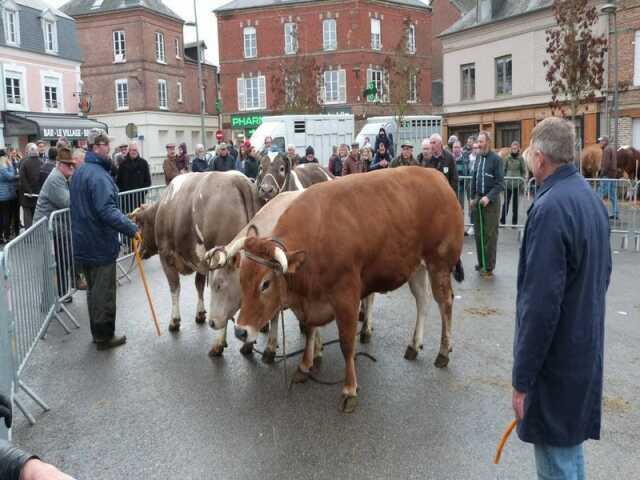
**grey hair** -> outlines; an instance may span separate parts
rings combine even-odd
[[[29,143],[28,145],[27,143],[26,149],[27,155],[37,153],[37,145],[34,143]]]
[[[288,144],[287,146],[287,150],[292,149],[294,149],[295,151],[296,147],[294,144]]]
[[[137,148],[138,148],[138,143],[136,141],[132,141],[128,143],[129,148],[130,148],[134,146]]]
[[[531,140],[531,145],[533,149],[539,151],[554,164],[566,164],[574,161],[575,131],[575,127],[573,123],[567,120],[556,117],[549,117],[538,124],[533,130]]]
[[[421,143],[421,146],[424,147],[428,145],[430,146],[430,139],[428,138],[424,138]]]
[[[430,137],[430,140],[435,140],[442,144],[443,141],[441,135],[437,133],[433,133]]]
[[[205,150],[205,148],[203,144],[200,143],[196,145],[195,148],[196,151],[201,149],[204,150]]]
[[[80,157],[84,158],[86,151],[80,148],[76,148],[73,152],[72,157]]]

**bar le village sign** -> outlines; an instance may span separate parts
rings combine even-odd
[[[90,134],[91,129],[85,128],[43,128],[43,137],[50,138],[57,138],[63,136],[67,138],[85,138]]]

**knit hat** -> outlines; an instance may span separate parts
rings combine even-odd
[[[70,149],[65,146],[61,146],[57,148],[57,155],[56,160],[59,162],[70,164],[75,164],[75,162],[72,157],[72,153]]]
[[[97,143],[106,143],[106,144],[110,143],[111,139],[103,129],[95,128],[91,130],[87,138],[87,143],[91,146]]]
[[[305,151],[305,155],[314,155],[314,150],[312,146],[308,146]]]

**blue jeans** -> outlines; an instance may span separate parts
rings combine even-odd
[[[586,480],[583,449],[582,444],[571,447],[559,447],[541,444],[536,444],[534,447],[538,480]]]
[[[600,197],[608,196],[612,206],[612,215],[617,217],[619,215],[617,199],[617,183],[612,180],[608,180],[602,179],[600,186]]]

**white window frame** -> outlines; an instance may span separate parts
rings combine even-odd
[[[366,100],[370,103],[380,102],[384,103],[388,101],[388,80],[386,71],[382,68],[367,68],[367,89],[371,83],[375,81],[377,90],[376,97],[373,101]],[[382,96],[380,93],[382,90]]]
[[[257,58],[257,32],[256,28],[252,26],[248,26],[243,28],[243,46],[244,58]]]
[[[408,29],[407,36],[407,53],[412,55],[416,55],[416,28],[415,24],[410,24]]]
[[[374,50],[382,50],[381,33],[381,20],[378,18],[370,18],[371,38],[371,48]]]
[[[42,98],[42,107],[44,112],[55,112],[60,113],[64,112],[63,74],[53,71],[41,71]],[[56,95],[57,107],[47,105],[46,94],[46,87],[52,88],[56,88]]]
[[[159,63],[166,64],[166,54],[165,50],[164,33],[155,31],[155,46],[156,62]]]
[[[164,79],[158,79],[157,83],[158,101],[158,105],[160,110],[168,110],[169,108],[168,90],[167,81]]]
[[[417,103],[418,101],[417,72],[410,72],[408,78],[408,86],[407,103]]]
[[[237,81],[238,107],[239,111],[247,111],[266,110],[266,79],[264,75],[256,75],[258,76],[244,77],[239,77]],[[249,90],[251,93],[251,104],[246,103],[249,99]]]
[[[124,30],[115,30],[112,34],[114,57],[114,63],[122,63],[126,62],[126,35]]]
[[[2,18],[5,35],[5,41],[7,45],[14,46],[20,46],[20,14],[18,6],[10,0],[5,0],[2,10]],[[14,39],[10,39],[9,25],[9,21],[11,14],[13,17],[13,27]]]
[[[494,58],[495,84],[495,97],[511,96],[513,91],[513,60],[512,55],[506,55],[498,57]],[[501,92],[498,91],[499,64],[504,65],[503,70],[504,81],[506,82],[506,63],[507,59],[511,64],[511,80],[509,86],[509,91],[507,92],[503,85],[503,91]]]
[[[122,79],[115,80],[115,89],[116,111],[124,111],[129,110],[129,100],[128,81],[127,77]],[[119,88],[120,85],[124,85],[125,95],[123,95],[123,102],[121,103]]]
[[[328,70],[324,71],[322,79],[322,100],[324,104],[341,104],[346,103],[346,71],[343,69],[338,69],[334,70]]]
[[[634,86],[640,86],[640,30],[635,31],[634,54],[634,78],[633,82]]]
[[[3,74],[4,82],[2,86],[2,94],[5,99],[5,104],[8,109],[13,110],[27,111],[29,103],[28,104],[26,74],[26,68],[22,66],[10,64],[3,64]],[[6,78],[18,79],[19,83],[21,104],[9,103],[9,99],[7,95],[6,86]]]
[[[298,47],[297,31],[297,27],[296,23],[292,22],[288,22],[284,24],[284,53],[288,55],[297,53]]]
[[[177,82],[177,102],[179,103],[183,103],[183,86],[182,82]]]
[[[475,76],[476,63],[469,63],[460,66],[460,80],[461,84],[460,95],[460,100],[462,101],[475,100],[476,89],[475,82]],[[473,78],[473,83],[469,84],[470,89],[467,95],[464,94],[466,93],[465,88],[465,71],[471,71],[472,68],[474,73]]]
[[[180,40],[179,38],[175,38],[174,40],[174,44],[176,59],[181,59]]]
[[[337,23],[336,19],[324,19],[323,22],[323,50],[328,51],[337,50]]]
[[[43,15],[41,21],[43,34],[44,46],[45,52],[51,54],[57,54],[58,52],[57,23],[56,18],[51,12],[47,10]]]

